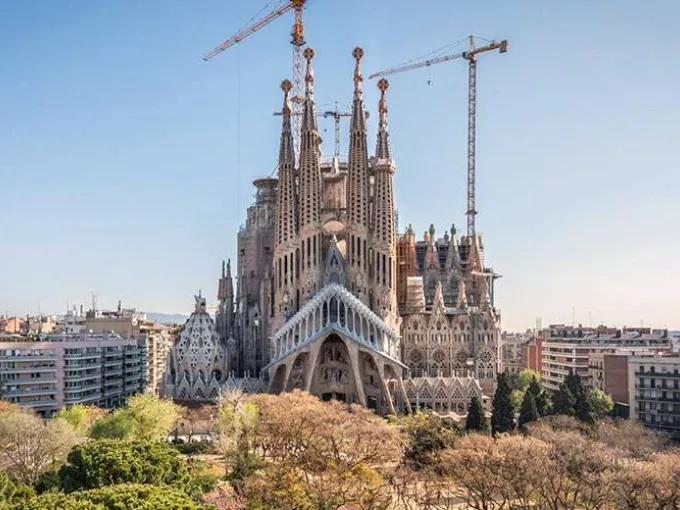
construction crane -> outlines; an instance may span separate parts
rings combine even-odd
[[[291,32],[291,43],[293,47],[293,112],[299,112],[304,98],[302,92],[304,83],[303,68],[304,27],[302,15],[304,6],[307,0],[287,0],[263,17],[258,20],[248,24],[236,34],[212,50],[203,55],[203,60],[207,61],[223,52],[259,30],[281,16],[290,11],[294,10],[294,22]],[[299,154],[300,115],[293,115],[292,126],[294,137],[294,147],[296,158]]]
[[[340,151],[340,122],[341,118],[346,117],[351,117],[351,112],[343,112],[339,111],[338,107],[338,103],[336,101],[335,105],[335,109],[326,111],[322,114],[324,118],[333,117],[335,126],[334,151],[334,157],[339,159]]]
[[[351,112],[341,111],[338,108],[338,104],[336,101],[335,106],[335,110],[329,110],[319,114],[325,118],[333,117],[335,121],[334,157],[338,158],[340,154],[340,120],[344,117],[351,117]],[[297,116],[301,116],[303,112],[294,112],[290,115]],[[273,115],[279,116],[283,113],[275,111]],[[366,119],[369,117],[369,112],[365,112]]]
[[[468,142],[467,165],[467,236],[475,237],[475,218],[477,214],[475,200],[475,186],[476,114],[477,55],[497,50],[501,53],[506,53],[509,45],[507,39],[499,42],[493,41],[484,46],[476,47],[473,36],[468,37],[469,49],[463,52],[445,55],[434,58],[384,70],[370,75],[370,79],[429,66],[462,58],[468,61],[469,72],[468,79]]]

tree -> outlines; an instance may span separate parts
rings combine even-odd
[[[617,457],[626,459],[647,460],[654,454],[667,449],[670,440],[668,436],[646,427],[636,420],[615,420],[605,419],[591,433],[596,434],[597,439],[616,453]]]
[[[152,394],[146,393],[137,395],[130,397],[127,401],[127,406],[125,410],[129,413],[134,426],[134,438],[140,440],[159,441],[163,441],[167,440],[169,433],[175,426],[181,415],[180,407],[172,402],[172,400],[159,398]]]
[[[590,402],[589,395],[587,391],[582,391],[577,394],[575,404],[575,412],[578,419],[585,423],[590,424],[595,423],[595,416]]]
[[[83,501],[73,495],[52,492],[46,493],[35,498],[33,498],[13,507],[13,510],[103,510],[103,507],[95,504],[89,501]],[[123,507],[120,510],[126,509],[130,507]]]
[[[125,483],[164,485],[173,485],[184,489],[189,485],[190,479],[186,463],[170,444],[145,441],[129,441],[104,439],[89,442],[74,449],[68,456],[68,464],[62,467],[59,473],[62,488],[67,492]]]
[[[411,469],[418,470],[438,467],[440,462],[440,454],[445,448],[453,446],[458,437],[458,432],[435,414],[417,411],[400,419],[399,424],[406,438],[406,446],[404,454],[404,461]]]
[[[201,500],[202,502],[213,506],[217,510],[244,510],[246,507],[241,497],[237,494],[232,485],[226,482],[224,482],[219,484],[210,492],[204,495]]]
[[[479,399],[476,395],[473,395],[469,404],[466,422],[466,431],[475,431],[486,432],[488,429],[488,421],[481,403]]]
[[[59,409],[53,418],[56,420],[64,420],[78,435],[87,436],[91,434],[94,423],[108,415],[110,411],[94,406],[88,406],[80,404],[76,404],[72,406]]]
[[[600,420],[611,413],[614,407],[613,399],[610,396],[598,389],[594,389],[588,393],[588,399],[593,415],[596,420]]]
[[[557,392],[554,393],[552,411],[556,414],[560,414],[572,416],[575,415],[575,408],[576,400],[567,383],[562,383]]]
[[[352,504],[364,508],[380,508],[388,492],[384,479],[384,470],[399,463],[403,449],[399,429],[370,410],[358,405],[349,405],[336,401],[322,402],[316,397],[300,391],[295,391],[277,395],[256,395],[250,398],[259,408],[259,424],[255,445],[271,463],[268,468],[246,480],[244,494],[254,498],[268,498],[266,503],[252,504],[256,508],[335,508],[344,504]],[[312,504],[296,503],[298,499]]]
[[[538,506],[542,508],[575,510],[586,509],[609,508],[604,505],[612,500],[614,474],[618,466],[611,451],[602,444],[583,434],[580,430],[587,431],[591,428],[554,430],[551,426],[539,422],[536,427],[530,426],[532,436],[549,444],[549,449],[545,457],[537,460],[541,474],[536,491],[538,496]],[[572,426],[582,426],[575,420],[571,418]]]
[[[180,407],[168,399],[162,399],[150,394],[140,394],[129,398],[126,407],[115,411],[106,418],[96,421],[93,426],[92,437],[96,439],[108,438],[115,439],[165,441],[180,417]]]
[[[585,393],[586,390],[583,384],[581,377],[577,374],[570,370],[564,382],[569,389],[571,393],[576,400],[580,394]]]
[[[34,484],[43,472],[61,464],[72,447],[83,440],[64,421],[49,421],[45,423],[43,419],[26,410],[21,409],[0,412],[0,464],[14,480],[30,485]]]
[[[189,496],[181,491],[166,487],[159,487],[151,485],[125,484],[108,486],[96,489],[76,492],[71,494],[47,493],[18,506],[16,510],[154,510],[158,509],[177,510],[200,510],[201,506],[193,501]]]
[[[531,369],[525,369],[520,372],[519,377],[519,389],[524,392],[530,386],[533,381],[540,382],[541,376],[539,372],[535,370]]]
[[[493,400],[493,406],[491,422],[491,427],[493,435],[514,430],[515,426],[514,412],[514,408],[511,397],[511,391],[507,382],[506,374],[502,373],[498,375],[496,391]]]
[[[219,403],[217,420],[215,424],[217,435],[216,445],[224,457],[226,468],[226,474],[236,480],[242,480],[251,474],[260,465],[252,452],[252,445],[258,421],[258,409],[254,403],[245,399],[245,395],[239,391],[232,391],[221,398]]]
[[[496,446],[496,441],[489,436],[477,434],[469,434],[460,440],[454,449],[448,449],[443,456],[447,472],[455,484],[464,489],[464,498],[468,507],[476,509],[490,509],[503,508],[504,496],[500,490],[503,470],[503,458]]]
[[[639,509],[644,508],[654,508],[658,509],[677,508],[680,500],[680,452],[676,450],[671,452],[657,453],[648,460],[622,463],[621,469],[615,474],[614,489],[614,502],[617,508]]]
[[[134,435],[134,425],[130,413],[125,409],[117,409],[106,417],[99,420],[94,423],[91,432],[91,437],[94,439],[132,439]]]
[[[522,404],[518,423],[521,428],[526,424],[537,420],[539,416],[537,411],[536,404],[534,397],[531,391],[526,391],[524,397]]]
[[[511,398],[513,406],[516,412],[519,412],[522,402],[524,398],[524,391],[517,389],[513,389],[511,392]]]
[[[9,508],[13,505],[32,498],[35,494],[31,487],[21,483],[14,483],[4,471],[0,471],[0,508]]]
[[[528,391],[532,393],[536,406],[537,411],[540,416],[545,416],[549,410],[550,404],[550,400],[547,392],[541,388],[538,379],[534,378],[531,381],[528,387]]]

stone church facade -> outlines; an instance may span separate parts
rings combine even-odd
[[[295,156],[291,126],[290,81],[283,81],[282,127],[279,147],[278,176],[254,180],[256,202],[247,209],[246,224],[239,230],[235,291],[230,263],[223,267],[218,290],[219,306],[214,323],[225,360],[224,376],[236,380],[259,380],[273,393],[300,388],[324,398],[360,403],[383,414],[406,411],[417,406],[463,415],[471,397],[492,393],[500,361],[499,340],[500,316],[493,303],[494,272],[484,266],[481,236],[457,238],[454,227],[438,240],[433,227],[417,242],[411,226],[403,235],[398,235],[394,189],[395,166],[387,123],[387,79],[379,79],[378,127],[374,153],[369,155],[366,108],[363,100],[362,48],[354,49],[354,87],[349,132],[349,153],[346,161],[322,159],[314,91],[313,50],[305,50],[306,71],[299,158]]]

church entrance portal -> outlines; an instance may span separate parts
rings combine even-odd
[[[321,397],[323,401],[336,400],[348,402],[358,401],[355,379],[352,369],[348,350],[344,342],[338,335],[333,333],[328,336],[321,347],[313,378],[311,392]]]

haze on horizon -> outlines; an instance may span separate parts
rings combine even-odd
[[[190,313],[198,289],[214,303],[222,258],[236,258],[236,235],[252,197],[251,179],[274,172],[278,151],[280,118],[271,115],[281,107],[280,81],[291,77],[290,16],[283,17],[207,64],[200,56],[243,26],[266,2],[208,0],[198,3],[154,0],[106,2],[36,0],[0,3],[0,179],[3,201],[0,217],[0,313],[62,313],[67,302],[88,304],[94,290],[101,308],[115,308],[117,302],[151,312]],[[415,5],[407,1],[309,0],[305,14],[306,40],[315,50],[315,93],[319,110],[351,103],[354,46],[364,47],[364,85],[371,144],[375,137],[378,92],[368,74],[424,54],[472,34],[489,39],[509,39],[509,53],[480,59],[478,75],[477,225],[484,238],[487,264],[503,275],[495,289],[505,331],[558,322],[680,328],[678,285],[680,281],[680,174],[677,170],[680,134],[680,65],[675,40],[680,4],[669,0],[643,3],[630,0],[574,1],[557,5],[536,0],[463,4],[440,0]],[[434,222],[439,236],[453,224],[464,230],[467,99],[467,67],[460,60],[390,77],[389,122],[396,163],[396,198],[401,231],[411,223],[419,236]],[[325,155],[333,152],[333,119],[320,119]],[[348,126],[344,122],[342,147],[345,152]]]

